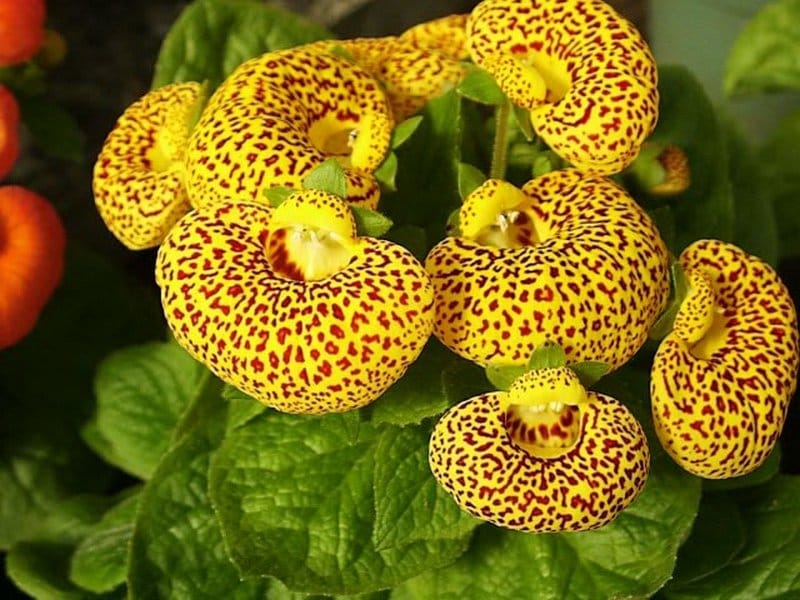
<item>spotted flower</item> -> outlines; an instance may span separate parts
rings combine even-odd
[[[507,392],[490,393],[471,398],[450,409],[436,424],[429,444],[429,463],[434,476],[462,508],[474,516],[502,527],[532,532],[582,531],[603,526],[634,501],[646,482],[649,466],[649,449],[641,426],[625,406],[613,398],[585,390],[569,367],[530,371],[515,381]]]
[[[125,111],[107,137],[100,152],[93,171],[93,188],[96,206],[107,227],[123,244],[132,249],[143,249],[157,246],[172,226],[190,207],[184,184],[183,159],[192,118],[200,98],[201,86],[195,83],[178,83],[168,85],[148,93]]]
[[[379,185],[373,175],[388,151],[394,124],[390,107],[378,82],[365,71],[340,57],[304,49],[292,49],[262,55],[240,65],[213,94],[190,138],[186,161],[188,189],[193,206],[200,207],[226,201],[248,201],[265,202],[264,189],[281,186],[299,189],[305,176],[328,158],[334,157],[343,165],[347,178],[347,197],[349,202],[368,208],[376,208],[380,195]]]
[[[386,93],[396,120],[401,121],[422,109],[427,102],[454,87],[461,81],[465,72],[461,64],[435,49],[420,48],[409,40],[396,37],[362,38],[350,40],[329,40],[317,42],[303,48],[326,52],[343,53],[380,82]]]
[[[0,84],[0,178],[4,177],[10,172],[18,157],[19,153],[19,135],[18,131],[20,116],[18,104],[13,94],[5,87]]]
[[[469,58],[469,52],[467,48],[466,25],[469,14],[454,14],[415,25],[401,34],[401,39],[409,41],[419,48],[436,50],[452,60],[463,60]]]
[[[663,172],[662,179],[647,189],[650,194],[662,196],[669,196],[682,193],[689,188],[691,181],[691,173],[688,158],[684,152],[676,145],[667,145],[660,150],[656,159]]]
[[[691,244],[681,255],[680,262],[690,282],[690,290],[676,317],[673,330],[662,341],[653,361],[651,387],[653,419],[659,439],[671,457],[687,471],[703,477],[717,479],[743,475],[757,468],[770,454],[783,427],[788,403],[795,390],[798,365],[798,334],[796,312],[788,292],[772,268],[730,244],[714,240],[703,240]]]
[[[204,206],[184,217],[169,234],[159,250],[156,274],[168,323],[180,344],[222,379],[278,410],[296,413],[344,412],[370,403],[400,377],[420,353],[431,332],[433,316],[432,288],[424,269],[405,248],[384,240],[357,236],[352,213],[341,199],[325,192],[308,190],[294,193],[275,210],[264,204],[241,202]]]
[[[42,44],[44,36],[44,22],[46,14],[45,0],[0,0],[0,67],[15,65],[26,61],[34,57]]]
[[[650,218],[621,187],[604,178],[583,178],[576,170],[563,170],[534,179],[520,190],[505,181],[489,180],[467,197],[460,211],[461,235],[446,238],[431,250],[425,264],[434,284],[436,312],[435,335],[456,353],[479,364],[525,364],[534,349],[548,340],[562,345],[570,362],[603,361],[615,369],[631,358],[647,338],[647,332],[665,306],[669,294],[667,250]]]
[[[59,216],[50,203],[36,193],[19,186],[1,186],[0,191],[0,349],[13,345],[27,335],[33,328],[43,308],[62,277],[64,260],[65,232]]]
[[[467,25],[468,48],[475,63],[491,72],[512,101],[530,111],[531,122],[537,133],[555,152],[581,170],[594,174],[610,174],[620,171],[633,161],[640,147],[655,126],[658,109],[657,74],[654,58],[639,32],[602,0],[486,0],[473,9]]]

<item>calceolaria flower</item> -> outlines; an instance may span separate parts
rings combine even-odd
[[[263,54],[240,65],[213,94],[190,138],[186,161],[188,189],[193,206],[200,207],[226,201],[248,201],[265,202],[264,189],[277,186],[299,189],[306,175],[325,160],[334,157],[343,165],[347,178],[347,200],[367,208],[376,208],[381,190],[372,174],[380,165],[389,149],[394,122],[387,99],[378,82],[364,70],[340,57],[300,48]]]
[[[581,170],[593,174],[609,174],[621,171],[635,158],[641,145],[655,127],[658,111],[657,70],[654,58],[643,38],[633,25],[600,0],[485,0],[472,11],[467,28],[469,51],[475,63],[492,73],[513,103],[529,110],[531,122],[537,133],[555,152]]]
[[[755,470],[770,454],[782,430],[788,404],[795,390],[798,365],[798,334],[796,313],[789,293],[773,269],[755,257],[730,244],[715,240],[702,240],[692,244],[681,254],[680,261],[690,283],[690,289],[675,319],[673,330],[662,340],[653,362],[651,385],[652,411],[656,432],[663,446],[676,462],[689,472],[703,477],[716,479],[740,476]]]
[[[331,40],[318,42],[302,48],[323,51],[327,53],[343,53],[380,82],[388,98],[396,121],[401,121],[422,109],[427,102],[459,84],[465,72],[461,63],[448,57],[437,50],[420,48],[410,41],[396,37],[362,38],[350,40]]]
[[[190,204],[184,185],[183,160],[192,120],[201,100],[201,85],[196,83],[175,83],[151,91],[124,111],[105,141],[94,167],[92,183],[96,206],[107,227],[126,247],[136,250],[158,246],[174,223],[189,210]]]
[[[19,129],[20,116],[19,107],[14,94],[4,86],[0,85],[0,178],[4,178],[12,169],[19,155]]]
[[[178,342],[219,377],[268,405],[285,412],[318,413],[346,411],[372,402],[403,374],[420,353],[432,330],[433,294],[428,275],[408,250],[385,240],[357,236],[354,219],[346,203],[336,196],[312,189],[293,194],[276,209],[263,204],[246,202],[226,203],[202,207],[187,215],[175,226],[159,249],[156,272],[166,318]]]
[[[649,466],[649,448],[641,426],[625,406],[613,398],[585,390],[572,370],[566,367],[530,371],[515,381],[507,392],[489,393],[469,399],[450,409],[436,424],[429,444],[429,463],[434,476],[464,510],[477,517],[502,527],[531,532],[552,532],[588,530],[606,525],[635,500],[646,482]]]
[[[33,58],[41,47],[44,36],[44,23],[46,15],[45,0],[0,0],[0,67],[10,66],[22,63]]]
[[[23,187],[10,185],[0,187],[0,283],[0,350],[18,342],[32,330],[43,308],[61,279],[64,265],[65,232],[57,212],[49,202],[37,194]]]
[[[691,182],[691,173],[688,158],[680,147],[673,145],[668,145],[660,149],[656,159],[663,172],[661,181],[656,182],[647,189],[648,193],[660,196],[669,196],[682,193],[688,189]]]
[[[454,14],[415,25],[401,34],[401,39],[409,41],[417,47],[425,49],[436,50],[452,60],[464,60],[469,58],[469,53],[467,45],[466,29],[468,14]]]
[[[461,236],[447,237],[431,250],[425,264],[434,284],[436,303],[435,335],[454,352],[481,365],[525,365],[533,350],[548,340],[563,347],[569,362],[602,361],[616,369],[630,359],[646,340],[648,331],[664,308],[669,295],[668,251],[651,219],[621,187],[602,177],[585,178],[574,169],[554,172],[531,180],[521,190],[506,182],[490,179],[466,198],[460,212]]]

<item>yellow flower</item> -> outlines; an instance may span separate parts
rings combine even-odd
[[[201,86],[196,83],[176,83],[151,91],[125,111],[105,140],[93,170],[93,190],[97,208],[108,229],[130,249],[143,249],[157,246],[172,226],[190,207],[184,186],[183,159],[192,118],[201,95]]]
[[[662,341],[653,361],[651,387],[653,419],[659,439],[672,458],[687,471],[703,477],[715,479],[740,476],[752,471],[762,464],[772,450],[783,427],[787,406],[795,390],[798,365],[798,336],[796,312],[789,293],[772,268],[734,246],[717,240],[703,240],[691,244],[681,255],[680,262],[691,284],[690,291],[680,308],[672,331]]]
[[[429,463],[434,476],[464,510],[477,517],[502,527],[531,532],[581,531],[604,526],[633,502],[645,484],[649,468],[649,449],[642,428],[630,412],[618,400],[593,392],[585,391],[572,371],[564,367],[527,372],[513,383],[508,392],[489,393],[466,400],[449,410],[435,426],[429,446]]]
[[[454,14],[419,24],[407,30],[400,35],[401,39],[409,41],[420,48],[438,51],[452,60],[458,61],[470,58],[467,47],[466,26],[469,14]]]
[[[460,212],[461,237],[448,237],[431,250],[425,263],[433,281],[436,301],[435,335],[456,353],[479,364],[525,364],[534,349],[549,340],[563,346],[569,362],[602,361],[616,369],[630,359],[646,340],[648,331],[664,308],[669,295],[667,248],[650,218],[623,189],[605,178],[583,178],[576,170],[563,170],[534,179],[521,190],[500,180],[488,180],[465,200]]]
[[[343,165],[347,178],[347,200],[367,208],[376,208],[380,195],[378,183],[372,175],[388,152],[394,123],[386,97],[379,85],[368,73],[342,58],[301,49],[291,49],[266,54],[243,63],[223,83],[212,96],[190,138],[186,161],[188,190],[193,206],[200,207],[226,201],[266,201],[262,193],[269,187],[282,186],[299,189],[305,176],[327,158],[334,157]]]
[[[362,38],[350,40],[331,40],[316,42],[302,48],[331,53],[344,53],[352,58],[353,62],[381,83],[386,93],[396,120],[401,121],[422,109],[427,102],[458,85],[465,73],[464,68],[458,60],[453,60],[435,49],[420,48],[409,40],[396,37]]]
[[[308,190],[294,193],[276,209],[263,204],[240,202],[205,206],[185,216],[172,230],[159,249],[156,271],[166,318],[178,342],[217,376],[268,405],[285,412],[302,413],[338,412],[358,408],[376,399],[401,376],[420,353],[431,332],[433,316],[431,284],[423,268],[406,249],[385,240],[357,236],[353,216],[344,201],[326,192]]]
[[[654,58],[639,31],[601,0],[540,0],[485,0],[472,11],[467,28],[469,50],[475,63],[491,72],[512,101],[530,111],[531,122],[539,136],[558,154],[582,171],[603,175],[619,172],[634,160],[643,142],[655,127],[658,111],[657,72]]]

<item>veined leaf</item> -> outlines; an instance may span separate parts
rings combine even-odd
[[[212,461],[209,490],[223,530],[228,551],[242,576],[273,576],[293,590],[311,593],[343,594],[364,593],[390,587],[425,570],[451,563],[466,547],[469,529],[474,525],[434,482],[427,465],[427,445],[424,433],[411,427],[400,430],[363,421],[354,432],[351,412],[315,417],[270,413],[259,416],[229,434]],[[402,493],[405,500],[400,506],[391,495]]]
[[[253,0],[197,0],[187,6],[165,37],[156,62],[153,88],[180,81],[208,81],[211,90],[217,87],[226,76],[245,60],[270,51],[283,49],[333,36],[325,29],[299,16]]]

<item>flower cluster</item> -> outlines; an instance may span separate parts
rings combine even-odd
[[[634,501],[647,481],[650,451],[642,425],[620,401],[586,389],[575,372],[582,363],[602,363],[607,370],[618,370],[640,351],[661,314],[677,313],[652,365],[652,408],[656,434],[668,452],[683,468],[705,477],[732,477],[752,471],[766,459],[781,430],[798,369],[798,323],[788,293],[770,267],[727,243],[709,240],[688,247],[678,261],[690,283],[686,296],[671,291],[670,273],[678,270],[652,219],[624,188],[607,177],[631,166],[654,128],[658,110],[657,69],[649,49],[636,29],[601,0],[485,0],[471,12],[421,24],[396,37],[320,42],[256,56],[236,68],[211,95],[200,83],[175,83],[150,92],[123,114],[101,150],[93,175],[97,208],[113,234],[132,249],[158,247],[156,274],[166,318],[178,342],[219,377],[277,410],[298,413],[342,412],[371,403],[404,374],[431,335],[455,353],[487,369],[517,369],[509,389],[468,399],[447,411],[433,429],[429,462],[434,476],[467,512],[498,525],[526,531],[577,531],[603,526]],[[496,175],[465,197],[453,233],[432,247],[422,265],[403,246],[359,232],[353,211],[380,209],[381,187],[375,174],[388,154],[396,125],[463,80],[467,59],[486,70],[550,149],[572,165],[516,186]],[[689,185],[688,162],[678,148],[650,148],[661,182],[651,188],[654,194],[679,193]],[[339,194],[309,184],[309,176],[331,159],[340,166],[344,182]],[[564,350],[560,364],[537,365],[531,356],[551,345]],[[281,204],[271,205],[266,192],[290,188]]]
[[[32,330],[45,304],[62,277],[65,233],[59,217],[52,205],[36,193],[17,185],[1,185],[0,190],[0,350],[18,342]],[[25,63],[40,51],[44,37],[45,6],[43,0],[1,0],[0,5],[0,66],[8,67]],[[7,177],[19,158],[20,109],[14,93],[0,84],[0,180]]]

